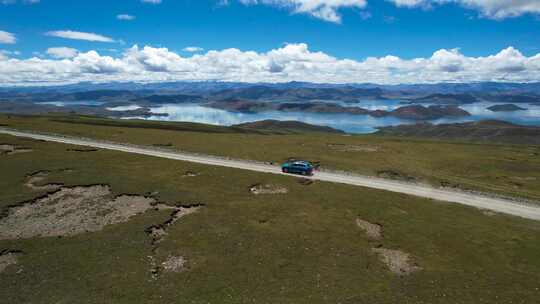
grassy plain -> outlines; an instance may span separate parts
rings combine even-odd
[[[503,215],[487,215],[477,209],[377,190],[319,182],[307,186],[299,183],[297,178],[222,168],[102,150],[91,152],[67,151],[70,146],[0,135],[0,142],[31,148],[32,152],[0,156],[0,208],[5,212],[8,208],[43,194],[23,186],[27,175],[40,170],[51,170],[46,182],[73,185],[108,184],[116,194],[151,194],[160,201],[171,205],[201,203],[205,205],[199,212],[185,217],[170,227],[167,235],[155,251],[156,259],[161,262],[171,255],[183,255],[187,261],[187,269],[179,273],[162,273],[157,279],[152,277],[148,258],[153,247],[145,229],[165,220],[170,216],[166,211],[148,211],[124,223],[107,226],[104,230],[67,237],[52,237],[0,241],[0,250],[21,250],[17,264],[9,266],[0,274],[0,302],[9,303],[445,303],[535,303],[540,296],[540,223]],[[142,130],[67,124],[32,118],[12,120],[3,118],[10,126],[148,144],[173,142],[175,148],[201,152],[264,160],[277,160],[289,156],[316,157],[336,168],[354,167],[356,171],[369,173],[381,166],[396,166],[399,154],[404,158],[399,167],[404,171],[420,159],[413,151],[422,151],[433,159],[457,152],[458,156],[446,156],[450,173],[466,152],[478,151],[477,159],[496,164],[495,158],[509,153],[518,154],[518,147],[463,146],[456,143],[442,144],[446,149],[424,142],[409,144],[397,140],[388,142],[372,137],[335,137],[323,135],[308,136],[305,142],[294,136],[253,138],[249,135],[232,135],[228,141],[210,134],[146,129]],[[422,269],[407,276],[399,276],[390,272],[371,249],[380,246],[409,253]],[[318,155],[329,141],[380,146],[381,153],[331,152]],[[253,195],[247,188],[256,183],[280,185],[289,189],[288,195]],[[383,226],[383,239],[371,240],[355,224],[357,217]],[[197,172],[198,176],[184,177],[186,171]],[[497,170],[519,170],[512,167],[498,166]],[[388,155],[394,155],[396,163],[389,162]],[[287,144],[292,151],[285,155]]]
[[[140,121],[134,122],[75,116],[68,117],[62,116],[34,117],[12,116],[0,115],[0,124],[25,130],[43,131],[145,145],[164,145],[170,148],[193,152],[270,162],[280,162],[291,157],[301,158],[321,162],[323,168],[348,171],[362,174],[405,179],[412,179],[437,186],[441,185],[531,199],[540,201],[540,146],[528,145],[510,145],[404,138],[370,135],[342,135],[318,133],[283,135],[263,134],[259,131],[253,131],[197,124],[183,123],[150,122]]]

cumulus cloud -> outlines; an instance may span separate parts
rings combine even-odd
[[[127,14],[121,14],[117,15],[117,17],[118,20],[128,21],[135,20],[136,18],[135,16]]]
[[[150,82],[173,81],[202,81],[275,82],[302,81],[324,83],[369,83],[388,84],[411,83],[462,82],[491,81],[532,82],[540,81],[540,54],[529,57],[525,56],[517,49],[509,47],[495,54],[483,57],[470,57],[465,55],[458,49],[446,49],[438,50],[429,57],[423,58],[404,59],[396,56],[370,57],[363,60],[340,59],[319,51],[311,51],[306,43],[290,44],[265,52],[244,51],[237,49],[211,50],[204,54],[195,54],[188,58],[164,48],[144,47],[133,46],[117,56],[104,56],[95,51],[78,53],[69,58],[57,59],[32,58],[22,59],[0,56],[0,85],[51,84],[59,84],[86,81],[100,82],[121,81]]]
[[[338,11],[342,8],[364,8],[367,4],[366,0],[239,0],[240,3],[247,5],[253,5],[260,4],[274,6],[290,10],[294,13],[298,13],[307,14],[326,21],[337,23],[341,23],[341,16]],[[227,3],[226,1],[221,3]]]
[[[9,32],[3,31],[0,30],[0,44],[14,44],[16,43],[16,39],[15,35]]]
[[[193,46],[189,46],[182,49],[182,50],[186,52],[199,52],[204,51],[204,49],[200,47]]]
[[[540,1],[536,0],[386,0],[392,2],[399,6],[411,7],[430,6],[440,4],[455,3],[468,8],[478,10],[482,16],[495,19],[501,19],[520,16],[526,14],[540,14]]]
[[[105,36],[93,33],[75,31],[67,30],[61,30],[59,31],[51,31],[44,34],[47,36],[49,36],[62,38],[76,40],[81,40],[97,42],[116,42],[112,38]]]
[[[47,54],[55,58],[63,59],[66,58],[72,58],[76,56],[80,52],[76,49],[67,47],[55,47],[47,49]]]
[[[520,16],[526,14],[540,14],[540,0],[385,0],[393,3],[399,7],[407,7],[411,8],[416,7],[429,8],[437,5],[452,4],[460,5],[467,8],[479,11],[481,16],[493,19],[501,19]],[[294,13],[298,13],[307,14],[326,21],[337,23],[341,23],[341,17],[339,10],[345,8],[364,8],[368,4],[369,0],[236,0],[245,5],[266,5],[286,9]],[[221,0],[217,3],[221,5],[228,5],[230,0]]]

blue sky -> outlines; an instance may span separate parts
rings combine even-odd
[[[73,49],[80,54],[95,50],[100,55],[119,59],[125,51],[135,45],[141,47],[163,48],[182,57],[192,56],[191,52],[183,51],[188,46],[204,49],[203,54],[210,50],[220,51],[231,48],[262,53],[282,48],[288,44],[306,44],[311,52],[320,52],[336,58],[363,62],[369,57],[382,58],[390,54],[406,61],[415,58],[430,58],[439,50],[454,50],[467,58],[487,57],[512,47],[525,58],[531,58],[540,52],[540,1],[524,0],[517,4],[512,0],[349,0],[169,0],[155,1],[133,0],[112,1],[16,0],[0,0],[0,31],[4,33],[4,40],[0,32],[0,49],[6,58],[22,61],[34,56],[47,60],[60,59],[52,51],[47,54],[49,48]],[[111,40],[107,42],[66,39],[65,31],[90,34]],[[129,15],[131,20],[119,20],[118,15]],[[528,73],[526,80],[538,80]]]
[[[277,47],[286,42],[305,42],[313,49],[319,50],[341,57],[360,59],[369,56],[382,56],[390,54],[407,58],[428,56],[440,48],[459,48],[468,55],[475,56],[492,54],[512,45],[528,56],[540,52],[540,21],[533,15],[497,20],[479,17],[478,11],[454,5],[444,5],[429,9],[399,8],[391,3],[379,0],[369,2],[365,9],[345,8],[339,12],[343,15],[341,24],[323,21],[306,14],[292,14],[289,10],[263,5],[243,5],[233,1],[225,6],[214,0],[165,0],[159,5],[146,4],[136,0],[110,1],[101,0],[83,1],[42,0],[40,4],[21,4],[5,5],[0,8],[0,30],[17,33],[18,42],[16,46],[5,47],[28,55],[58,45],[80,48],[84,50],[100,48],[121,48],[121,45],[104,45],[71,41],[64,41],[42,35],[48,31],[67,29],[102,34],[131,44],[162,46],[175,50],[194,45],[208,49],[239,48],[245,50],[265,51]],[[132,21],[123,21],[115,19],[118,14],[127,14],[137,17]],[[364,19],[364,14],[371,14],[370,18]]]

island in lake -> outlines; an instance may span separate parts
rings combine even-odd
[[[489,110],[493,112],[511,112],[515,111],[528,110],[525,108],[523,108],[513,104],[502,104],[500,105],[494,105],[487,108]]]
[[[370,110],[359,107],[353,107],[343,106],[335,103],[315,102],[276,103],[244,100],[224,100],[202,104],[204,106],[233,112],[252,113],[257,113],[269,111],[292,112],[317,113],[346,114],[369,115],[373,117],[386,117],[388,116],[411,120],[431,120],[446,117],[459,117],[470,116],[470,113],[456,106],[450,105],[433,105],[429,106],[417,105],[411,105],[400,107],[392,111],[380,110]]]

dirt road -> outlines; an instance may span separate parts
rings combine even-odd
[[[329,182],[339,183],[391,191],[443,201],[451,202],[535,220],[540,220],[540,207],[529,204],[524,204],[504,199],[484,196],[477,194],[460,192],[446,189],[439,189],[423,185],[419,185],[365,176],[325,172],[317,172],[311,179]],[[81,139],[56,135],[46,135],[0,128],[0,133],[33,139],[105,149],[145,155],[183,161],[255,171],[276,174],[283,174],[277,166],[268,165],[247,161],[232,160],[211,156],[195,155],[181,152],[160,150],[150,147],[135,146],[88,139]]]

